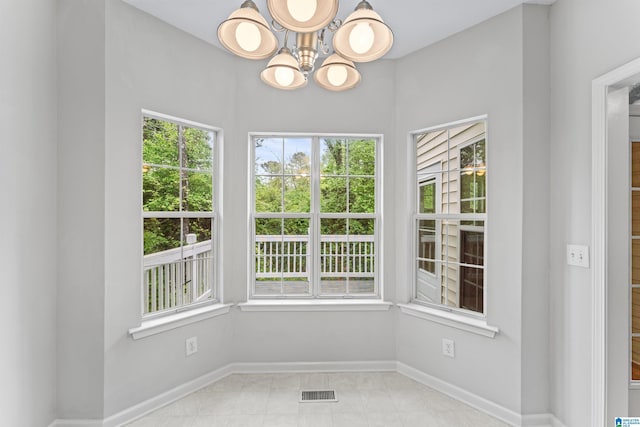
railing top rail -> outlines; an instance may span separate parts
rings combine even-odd
[[[256,242],[260,243],[265,242],[309,242],[309,235],[255,235]],[[321,242],[373,242],[375,237],[374,235],[322,235],[320,239]]]
[[[185,258],[192,257],[212,250],[211,240],[207,240],[190,245],[186,245],[181,248],[176,248],[145,255],[143,258],[143,263],[145,267],[154,265],[171,263]]]

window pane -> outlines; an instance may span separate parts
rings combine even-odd
[[[632,340],[632,355],[631,359],[632,380],[640,380],[640,338],[634,337]]]
[[[256,176],[255,193],[255,208],[256,212],[268,212],[275,213],[282,212],[283,182],[282,176],[280,177]]]
[[[320,276],[321,277],[320,290],[321,294],[347,294],[348,253],[347,238],[347,221],[344,219],[321,219],[321,229],[320,244],[321,258],[320,263],[321,267]]]
[[[311,168],[310,162],[311,156],[311,140],[307,138],[291,138],[285,140],[284,145],[286,163],[284,173],[292,175],[302,175],[309,176]]]
[[[348,270],[348,294],[371,294],[375,292],[375,219],[349,219],[348,223],[349,233],[349,242],[348,251],[349,255]]]
[[[632,288],[632,333],[640,333],[640,288]]]
[[[179,167],[178,132],[178,124],[160,120],[153,118],[145,117],[143,123],[143,163],[148,164],[161,165]]]
[[[320,193],[321,212],[326,213],[346,213],[347,191],[347,178],[342,178],[322,177],[320,184]]]
[[[143,222],[144,236],[144,254],[147,255],[163,251],[180,248],[181,242],[181,218],[145,218]]]
[[[191,169],[211,171],[213,162],[213,140],[214,136],[213,132],[196,128],[183,127],[183,135],[185,147],[183,154],[183,165]]]
[[[283,226],[282,219],[266,218],[255,218],[255,270],[256,276],[255,293],[259,295],[274,295],[282,293],[282,274],[281,270],[282,256]]]
[[[349,213],[375,213],[375,178],[349,178]]]
[[[320,155],[321,163],[321,175],[346,175],[346,169],[347,147],[346,140],[330,139],[321,139]]]
[[[255,143],[255,159],[254,166],[256,174],[282,174],[284,169],[283,166],[283,143],[282,139],[268,139],[258,138]]]
[[[418,220],[418,268],[435,276],[436,270],[435,261],[438,259],[436,253],[437,244],[436,241],[436,220]]]
[[[285,185],[284,194],[284,208],[285,212],[310,212],[311,196],[311,188],[309,176],[294,176],[292,177],[285,177],[284,181]]]
[[[348,153],[349,165],[348,174],[352,176],[355,175],[375,176],[376,140],[353,140],[348,143]]]
[[[179,192],[180,174],[179,170],[160,167],[150,167],[143,168],[143,210],[149,212],[158,211],[179,211],[180,207],[180,197]]]
[[[284,230],[285,234],[283,242],[283,255],[282,264],[283,280],[282,293],[289,295],[311,295],[309,251],[309,219],[303,218],[297,218],[295,219],[284,219]]]
[[[190,172],[184,171],[182,175],[182,193],[183,203],[182,210],[193,212],[207,212],[213,210],[212,175],[210,172]]]
[[[185,301],[190,303],[203,301],[214,297],[211,287],[213,280],[213,257],[212,234],[212,222],[211,218],[183,218],[183,234],[184,238],[183,247],[184,272],[185,294]]]
[[[432,180],[424,183],[420,184],[419,189],[419,204],[418,209],[419,213],[436,213],[436,180]]]

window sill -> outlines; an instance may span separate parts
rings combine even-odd
[[[207,319],[228,313],[232,305],[230,304],[215,304],[203,307],[185,311],[145,321],[143,320],[140,326],[129,330],[129,333],[135,341],[136,340],[157,334]]]
[[[315,311],[319,312],[358,311],[387,311],[391,308],[392,303],[379,300],[347,299],[349,300],[320,300],[314,299],[312,300],[254,300],[239,304],[238,305],[242,311],[259,312],[310,312]]]
[[[402,313],[448,326],[463,330],[490,338],[494,338],[499,331],[497,327],[488,325],[486,321],[482,319],[478,319],[465,316],[455,313],[436,309],[416,304],[408,303],[410,304],[397,304]]]

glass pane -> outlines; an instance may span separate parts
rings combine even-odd
[[[273,295],[282,293],[282,271],[281,273],[283,240],[282,231],[283,224],[282,219],[266,218],[255,218],[255,268],[256,278],[255,291],[256,295]]]
[[[348,293],[353,294],[374,293],[375,289],[375,219],[349,219],[348,224],[349,233],[348,260]]]
[[[213,141],[214,136],[213,132],[197,128],[183,127],[183,135],[185,146],[185,150],[183,153],[183,165],[191,169],[195,169],[211,171],[213,162]]]
[[[436,267],[435,263],[437,257],[436,224],[436,220],[418,220],[418,249],[417,253],[419,258],[418,263],[418,268],[433,275],[436,275]]]
[[[320,148],[321,172],[322,175],[346,175],[346,170],[347,146],[345,140],[333,139],[322,139]]]
[[[212,222],[211,218],[183,218],[183,228],[184,244],[183,248],[185,295],[185,302],[195,302],[213,298],[212,290],[213,274],[213,259],[212,230]]]
[[[284,153],[286,161],[285,169],[284,173],[294,175],[302,175],[309,176],[311,169],[310,161],[311,157],[311,139],[305,138],[291,138],[284,141]]]
[[[486,211],[485,203],[486,193],[486,184],[485,169],[474,171],[468,171],[462,172],[460,177],[461,193],[461,213],[485,213]]]
[[[185,245],[198,244],[205,242],[210,245],[212,233],[212,218],[183,218],[183,235]]]
[[[180,166],[179,160],[178,139],[178,124],[160,120],[153,118],[145,117],[143,123],[143,163],[149,164],[171,166],[176,167]]]
[[[375,178],[349,178],[349,213],[375,213]]]
[[[153,167],[147,166],[143,168],[143,210],[148,212],[173,211],[179,211],[180,207],[180,196],[179,189],[180,175],[179,170],[160,167]]]
[[[208,212],[213,210],[212,175],[210,172],[188,172],[184,171],[183,176],[182,185],[183,211],[198,212]]]
[[[633,191],[632,194],[632,236],[640,236],[640,191]]]
[[[640,284],[640,240],[634,239],[632,242],[632,284]]]
[[[640,288],[633,288],[632,291],[632,333],[640,333]]]
[[[321,212],[326,213],[342,213],[346,212],[347,190],[347,178],[339,178],[323,177],[320,182],[321,200],[320,198],[321,206]]]
[[[255,163],[254,161],[255,174],[283,174],[283,141],[279,138],[260,138],[255,141]]]
[[[347,221],[344,219],[326,219],[321,219],[320,229],[321,227],[320,248],[321,255],[320,266],[320,278],[321,276],[320,291],[321,294],[347,294],[347,288],[348,257],[347,234]]]
[[[640,380],[640,338],[632,338],[632,353],[631,362],[632,380]]]
[[[284,219],[284,232],[282,252],[282,266],[281,266],[283,282],[282,287],[282,293],[289,295],[311,295],[310,277],[309,246],[309,219],[303,218],[296,218],[294,219]]]
[[[442,202],[441,213],[459,213],[459,204],[458,181],[456,172],[444,172],[442,176],[441,198]]]
[[[153,254],[164,251],[180,249],[181,243],[181,218],[146,218],[143,220],[144,236],[143,240],[144,244],[145,266],[148,260],[147,255]],[[179,253],[176,260],[180,259]]]
[[[632,145],[632,187],[640,188],[640,142],[633,142]]]
[[[420,184],[419,189],[419,208],[418,206],[419,213],[436,213],[436,183],[435,179],[430,181]]]
[[[419,171],[430,167],[435,164],[440,164],[447,160],[447,151],[448,147],[447,132],[446,130],[441,130],[418,135],[415,137],[416,145],[416,170]]]
[[[375,176],[375,170],[376,146],[376,140],[353,140],[348,143],[348,153],[349,165],[348,174],[352,176],[355,175],[360,175]]]
[[[462,266],[460,268],[460,282],[461,286],[460,307],[469,310],[481,313],[483,312],[483,285],[484,269]]]
[[[276,177],[258,176],[256,177],[255,192],[255,208],[256,212],[268,212],[275,213],[282,212],[282,202],[283,181],[282,177]]]
[[[285,177],[284,182],[285,186],[284,191],[284,212],[310,212],[311,196],[310,176],[294,176],[292,177]]]

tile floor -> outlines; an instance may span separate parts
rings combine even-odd
[[[459,427],[505,427],[504,423],[397,373],[386,372],[382,373],[327,373],[235,374],[226,377],[178,401],[164,407],[128,425],[134,427],[420,427],[454,426]],[[334,403],[299,403],[299,389],[335,389],[339,401]]]

